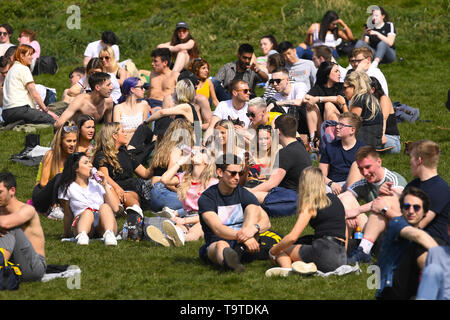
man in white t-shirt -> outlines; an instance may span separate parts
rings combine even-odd
[[[385,77],[381,70],[372,63],[373,55],[372,51],[366,47],[361,47],[359,48],[355,48],[352,52],[349,58],[350,65],[348,69],[366,72],[369,77],[375,77],[379,81],[386,96],[389,96],[388,85]],[[344,78],[348,72],[348,70],[343,74]],[[341,75],[342,78],[342,72]]]
[[[89,43],[84,53],[84,60],[83,65],[85,69],[90,59],[95,57],[99,57],[100,50],[104,47],[112,47],[116,60],[119,61],[120,55],[119,47],[117,45],[117,38],[113,31],[104,31],[102,34],[101,40]]]
[[[273,86],[277,92],[273,97],[277,101],[277,105],[281,106],[285,110],[286,114],[288,111],[288,107],[283,105],[294,104],[298,106],[302,105],[303,98],[307,92],[307,87],[305,83],[301,82],[297,82],[291,83],[289,80],[289,70],[282,68],[275,70],[270,81]]]
[[[9,24],[5,23],[0,25],[0,56],[3,56],[8,48],[12,46],[14,46],[15,45],[10,42],[10,37],[11,37],[13,33],[13,29]]]

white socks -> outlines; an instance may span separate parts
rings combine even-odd
[[[371,241],[364,238],[360,241],[359,247],[362,247],[364,253],[369,254],[374,244]]]

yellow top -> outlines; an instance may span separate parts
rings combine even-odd
[[[269,118],[268,123],[265,124],[268,125],[272,125],[272,121],[278,116],[282,115],[282,113],[278,112],[269,112]]]
[[[210,96],[210,89],[208,79],[206,79],[202,87],[197,88],[196,93],[204,95],[208,100]]]

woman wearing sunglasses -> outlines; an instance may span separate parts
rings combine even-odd
[[[120,67],[115,57],[114,50],[110,47],[105,47],[100,50],[99,57],[103,62],[104,66],[104,72],[109,73],[111,77],[115,77],[120,86],[122,86],[124,81],[129,77],[128,71]]]
[[[64,236],[70,235],[70,227],[76,236],[78,245],[88,245],[90,237],[103,237],[105,245],[117,245],[116,235],[117,231],[117,223],[114,215],[119,209],[119,202],[112,189],[107,183],[105,176],[100,172],[95,173],[97,178],[93,178],[92,173],[92,164],[88,156],[84,153],[77,152],[69,156],[65,163],[64,169],[61,175],[59,193],[59,198],[67,201],[64,210]]]
[[[378,257],[377,265],[380,267],[380,286],[376,293],[376,298],[382,300],[407,300],[416,295],[418,287],[421,270],[425,261],[428,249],[438,245],[436,241],[426,232],[419,228],[419,224],[424,217],[429,208],[429,199],[426,193],[419,189],[414,187],[408,187],[403,192],[398,202],[395,203],[381,197],[374,201],[372,207],[372,211],[378,213],[387,220],[390,219],[385,234]],[[386,206],[388,202],[390,206]],[[392,216],[392,212],[396,213]]]
[[[63,217],[63,213],[56,204],[57,198],[57,187],[59,184],[59,175],[63,170],[65,161],[69,155],[75,152],[78,138],[78,128],[75,123],[71,121],[66,121],[63,126],[58,129],[51,144],[51,148],[45,155],[39,167],[36,183],[33,191],[32,198],[33,205],[39,213],[46,214],[51,207],[51,211],[48,215],[49,218],[62,219]]]
[[[3,108],[2,116],[6,124],[12,123],[17,121],[22,120],[26,123],[37,124],[53,124],[59,117],[47,107],[36,89],[35,83],[30,69],[33,59],[33,55],[35,51],[30,45],[19,45],[14,56],[14,61],[5,78],[3,86]],[[37,104],[37,108],[33,107]]]

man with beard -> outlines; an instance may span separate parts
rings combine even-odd
[[[265,72],[258,68],[256,64],[251,64],[251,59],[255,49],[249,44],[246,43],[241,45],[238,50],[238,60],[236,61],[225,64],[218,72],[213,82],[216,93],[219,101],[227,100],[231,99],[231,90],[230,85],[233,80],[244,80],[249,86],[251,90],[251,94],[250,98],[256,97],[255,88],[257,83],[265,82],[268,80],[268,76]]]
[[[79,114],[86,114],[92,116],[97,124],[102,120],[105,122],[112,122],[112,114],[113,102],[110,96],[112,89],[112,85],[109,74],[102,72],[97,72],[89,77],[89,84],[92,91],[88,93],[82,93],[75,98],[54,124],[55,130],[62,126],[67,121],[72,119],[76,120]]]

